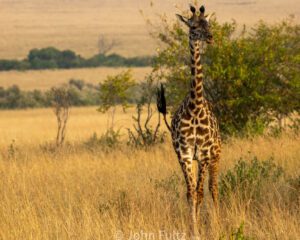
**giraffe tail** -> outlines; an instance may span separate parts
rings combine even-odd
[[[164,121],[169,131],[171,131],[171,128],[167,121],[166,117],[167,111],[166,104],[165,91],[162,83],[161,86],[161,87],[157,89],[157,108],[159,112],[163,114]]]

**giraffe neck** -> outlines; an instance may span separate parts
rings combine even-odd
[[[203,76],[201,60],[200,49],[200,41],[195,41],[190,39],[190,43],[191,61],[191,75],[192,73],[191,87],[190,96],[195,105],[202,105],[203,101]]]

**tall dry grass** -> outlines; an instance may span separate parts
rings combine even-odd
[[[127,239],[131,236],[141,239],[152,239],[167,239],[166,234],[186,233],[188,228],[188,208],[185,195],[185,187],[179,165],[169,141],[148,150],[135,150],[124,146],[112,151],[104,151],[99,148],[91,149],[80,143],[94,131],[101,131],[101,127],[106,125],[93,109],[75,109],[75,114],[71,115],[71,120],[67,135],[70,143],[58,151],[50,151],[40,145],[55,138],[55,124],[51,119],[50,110],[18,111],[1,112],[0,122],[1,132],[7,132],[0,144],[0,239],[119,239]],[[267,194],[272,196],[264,202],[243,201],[237,193],[220,202],[220,219],[215,216],[210,197],[206,188],[205,202],[202,208],[200,227],[203,239],[218,239],[223,236],[227,239],[241,224],[245,224],[245,234],[256,239],[298,239],[300,235],[299,204],[283,204],[286,196],[276,192],[278,188],[270,181]],[[256,156],[261,160],[273,157],[275,163],[282,167],[287,175],[294,177],[299,176],[300,164],[299,160],[300,150],[299,143],[300,137],[293,135],[283,135],[277,138],[257,137],[250,139],[231,139],[224,143],[220,173],[230,170],[241,157],[247,161]],[[9,139],[9,134],[20,134],[13,145]],[[83,139],[77,139],[82,133]]]
[[[4,110],[0,111],[0,132],[1,130],[0,146],[4,146],[13,141],[15,141],[17,145],[22,145],[27,147],[41,144],[54,140],[57,126],[55,115],[53,111],[50,107],[49,109],[19,110],[14,111],[8,110]],[[97,111],[97,107],[84,107],[80,108],[70,108],[70,116],[68,122],[66,140],[72,142],[81,142],[89,138],[95,133],[99,135],[103,134],[106,130],[108,126],[108,116]],[[124,112],[119,107],[116,112],[115,125],[116,129],[122,128],[123,130],[121,133],[124,137],[126,133],[126,128],[131,126],[133,122],[131,117],[134,113],[134,108],[131,108]]]

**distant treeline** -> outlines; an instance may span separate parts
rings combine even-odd
[[[14,85],[7,88],[0,87],[0,109],[19,109],[34,108],[53,107],[53,97],[51,89],[45,91],[35,90],[29,91],[25,91],[21,90],[18,86]],[[64,86],[67,90],[70,103],[71,106],[95,106],[100,104],[100,90],[99,85],[95,85],[87,83],[82,80],[76,79],[71,79],[66,86]],[[129,96],[135,96],[134,92],[138,92],[136,88],[131,88],[129,94]],[[131,102],[133,104],[136,100],[132,97]]]
[[[26,59],[22,60],[0,60],[0,71],[19,70],[25,70],[48,69],[60,69],[81,68],[98,67],[102,66],[109,67],[141,67],[150,66],[152,62],[152,57],[148,56],[142,57],[138,57],[126,58],[117,54],[103,55],[105,54],[98,54],[90,58],[84,58],[77,54],[73,51],[69,50],[65,50],[61,51],[53,47],[47,47],[49,48],[37,49],[31,49]]]
[[[14,109],[37,108],[48,107],[52,106],[52,102],[53,98],[51,93],[51,89],[46,91],[35,90],[29,91],[25,91],[21,90],[18,86],[14,85],[6,89],[0,86],[0,109]],[[98,87],[91,84],[87,84],[83,81],[73,79],[69,81],[67,88],[70,101],[70,105],[75,106],[82,106],[99,105],[99,92]]]

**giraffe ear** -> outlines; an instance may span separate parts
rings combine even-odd
[[[190,9],[192,13],[195,13],[196,12],[196,8],[192,5],[190,5]]]
[[[203,14],[204,14],[205,10],[205,7],[202,5],[199,10],[200,10],[200,13]]]
[[[187,18],[182,16],[178,14],[176,14],[177,18],[184,23],[189,27],[188,19]]]

